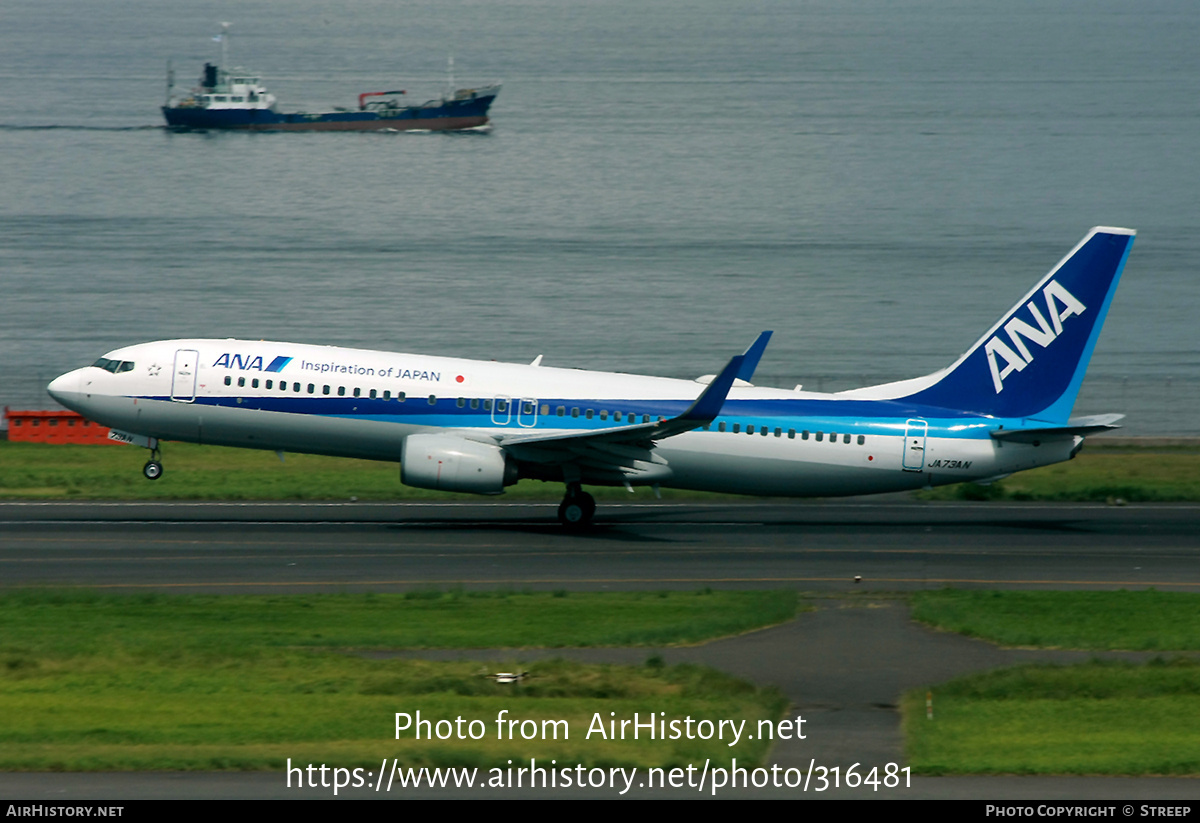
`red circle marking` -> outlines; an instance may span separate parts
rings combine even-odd
[[[457,375],[456,380],[459,384],[460,383],[464,382],[465,378],[461,375]]]

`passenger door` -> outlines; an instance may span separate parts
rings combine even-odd
[[[171,399],[178,402],[191,402],[195,401],[198,364],[198,351],[192,350],[177,350],[175,357]]]
[[[920,419],[908,419],[906,425],[904,444],[903,465],[903,470],[918,472],[922,470],[925,462],[925,451],[928,429],[928,422]]]

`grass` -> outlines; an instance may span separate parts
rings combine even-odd
[[[769,742],[744,740],[732,749],[724,740],[606,740],[586,734],[594,719],[664,712],[668,718],[746,719],[748,726],[781,717],[787,702],[780,694],[702,667],[665,665],[654,656],[641,666],[588,665],[552,660],[523,665],[530,675],[518,684],[495,684],[479,663],[376,659],[363,652],[397,647],[650,644],[681,643],[788,619],[797,607],[794,593],[505,594],[317,595],[283,596],[110,595],[83,591],[25,590],[0,596],[0,770],[282,769],[286,762],[334,762],[343,767],[376,767],[385,756],[411,766],[501,766],[521,757],[597,766],[681,765],[710,757],[714,763],[761,762]],[[425,720],[479,720],[487,732],[480,739],[418,740],[407,733],[396,739],[395,714],[420,712]],[[514,719],[566,721],[564,739],[499,739],[495,720],[503,709]]]
[[[798,607],[794,591],[742,591],[570,593],[534,593],[417,591],[401,594],[255,595],[102,594],[87,590],[28,589],[0,594],[0,655],[70,655],[127,652],[132,654],[189,652],[235,656],[242,649],[294,648],[318,649],[520,648],[532,647],[678,645],[739,633],[792,619]]]
[[[925,689],[908,693],[902,701],[907,759],[915,774],[1200,775],[1200,736],[1196,732],[1195,718],[1200,717],[1200,664],[1192,660],[1158,661],[1145,665],[1101,661],[1069,667],[1026,666],[962,678],[934,688],[934,720],[925,718]]]
[[[925,719],[926,688],[910,691],[902,700],[908,762],[918,774],[1043,774],[1200,775],[1200,738],[1193,718],[1200,717],[1200,660],[1180,658],[1168,661],[1160,657],[1146,664],[1100,661],[1071,666],[1028,665],[965,677],[933,687],[934,721]],[[1149,591],[1081,592],[978,591],[941,590],[913,595],[913,615],[917,619],[943,629],[1007,645],[1103,650],[1200,650],[1200,595]]]
[[[255,651],[232,659],[182,653],[166,661],[124,656],[82,657],[5,675],[0,682],[5,721],[0,731],[0,770],[282,769],[288,757],[299,762],[335,762],[344,767],[377,766],[384,757],[412,766],[498,766],[517,758],[597,765],[681,765],[700,759],[762,761],[767,741],[744,741],[738,746],[694,740],[608,740],[586,737],[594,716],[623,718],[665,711],[667,718],[744,718],[752,729],[760,718],[778,719],[787,705],[783,696],[703,667],[586,665],[558,660],[529,663],[527,679],[519,685],[498,684],[482,676],[484,668],[478,663],[364,659],[356,656],[283,650]],[[478,739],[417,739],[411,730],[396,738],[396,713],[419,714],[423,720],[480,720],[486,732]],[[538,721],[536,740],[501,738],[495,723],[503,709],[509,719]],[[542,720],[567,722],[558,739],[540,731]]]
[[[282,463],[273,452],[179,443],[163,444],[164,475],[157,481],[147,481],[140,471],[149,454],[145,449],[115,445],[57,445],[0,441],[0,498],[79,500],[333,500],[392,501],[415,500],[482,500],[478,495],[448,493],[414,488],[400,484],[398,463],[287,453]],[[506,489],[504,500],[560,501],[562,484],[527,480]],[[625,488],[589,487],[589,491],[600,500],[632,498]],[[720,495],[662,490],[663,498],[722,499]],[[637,492],[643,500],[651,493],[643,488]]]
[[[334,499],[390,500],[405,497],[406,487],[400,485],[397,464],[306,455],[287,455],[283,463],[271,452],[171,443],[164,445],[165,475],[154,483],[146,480],[140,472],[149,452],[139,448],[111,445],[54,445],[27,443],[0,443],[0,496],[14,498],[52,498],[72,500],[110,499],[133,500],[311,500]]]
[[[172,443],[164,445],[165,474],[152,483],[140,475],[147,451],[133,447],[106,445],[58,445],[0,442],[0,498],[143,500],[446,500],[480,498],[409,488],[400,484],[397,464],[290,453],[282,464],[272,452]],[[988,486],[965,484],[919,492],[919,498],[933,500],[1055,500],[1200,501],[1200,452],[1186,449],[1096,449],[1089,449],[1067,463],[1025,472]],[[504,499],[558,501],[562,484],[525,481],[507,489]],[[732,499],[728,496],[663,489],[664,499]],[[600,500],[631,498],[623,488],[588,488]],[[651,493],[641,489],[637,493],[643,500]]]
[[[942,629],[1006,645],[1097,650],[1127,650],[1160,651],[1200,650],[1200,594],[1154,591],[986,591],[946,589],[913,594],[912,611],[914,619]]]

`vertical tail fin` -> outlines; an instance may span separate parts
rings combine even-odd
[[[1034,418],[1051,422],[1065,422],[1069,417],[1136,233],[1131,229],[1099,227],[1093,229],[1064,259],[949,368],[926,377],[848,393],[857,396],[888,398],[1003,417]]]

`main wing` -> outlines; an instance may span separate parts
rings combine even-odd
[[[502,434],[493,440],[519,462],[549,467],[561,467],[564,479],[570,482],[586,478],[591,482],[652,483],[668,479],[671,473],[667,462],[653,451],[657,441],[708,425],[719,415],[731,388],[746,363],[747,354],[734,356],[718,376],[710,382],[696,400],[680,415],[651,422],[580,432]]]

